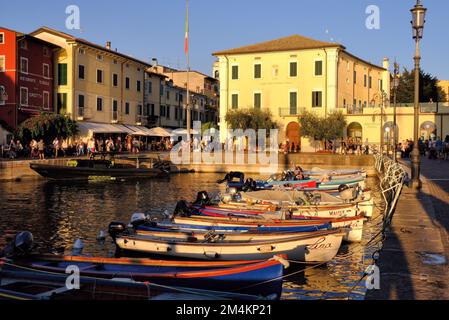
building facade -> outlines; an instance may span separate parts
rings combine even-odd
[[[54,112],[53,98],[54,76],[54,67],[53,60],[56,47],[52,44],[32,36],[4,28],[0,28],[0,90],[3,94],[0,100],[0,119],[5,127],[11,130],[16,129],[18,125],[30,117],[43,112]]]
[[[347,52],[345,47],[339,44],[318,41],[295,35],[289,37],[229,50],[213,53],[219,60],[214,66],[215,75],[219,77],[221,85],[220,118],[220,129],[226,128],[225,115],[230,110],[240,108],[265,108],[270,110],[275,118],[281,125],[279,139],[301,145],[304,151],[311,147],[310,141],[301,137],[298,117],[302,110],[311,110],[323,117],[333,110],[339,110],[348,115],[360,114],[365,108],[373,110],[382,104],[382,92],[390,92],[390,80],[389,65],[386,59],[382,67],[367,62]],[[221,130],[223,140],[225,138],[226,130]],[[350,134],[360,136],[359,132],[351,131]]]
[[[147,122],[144,105],[144,94],[145,72],[149,64],[123,54],[111,48],[111,43],[107,42],[104,47],[49,28],[42,27],[31,34],[36,37],[57,45],[61,48],[56,54],[56,60],[57,68],[55,86],[56,97],[54,102],[57,107],[57,112],[68,115],[74,120],[110,124],[119,124],[139,126],[145,126]]]

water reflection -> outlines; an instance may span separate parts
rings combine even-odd
[[[220,186],[215,182],[223,175],[211,174],[174,175],[171,179],[134,181],[103,181],[84,183],[68,183],[38,181],[18,183],[0,183],[0,243],[2,247],[19,231],[28,230],[33,233],[41,251],[45,253],[70,253],[72,245],[77,238],[82,239],[85,245],[85,253],[98,256],[113,256],[115,248],[109,238],[102,244],[95,239],[101,230],[107,231],[110,221],[128,221],[132,213],[139,212],[152,213],[156,212],[173,211],[179,199],[192,200],[198,192],[205,190],[211,193],[223,191],[224,186]],[[286,272],[296,274],[286,279],[284,287],[284,299],[363,299],[364,293],[363,286],[356,288],[352,294],[348,293],[357,283],[367,266],[371,264],[373,249],[366,250],[360,245],[344,246],[336,260],[326,265],[318,267],[296,266]],[[370,222],[365,229],[365,242],[380,230],[376,222]],[[377,179],[369,179],[368,184],[378,199]]]

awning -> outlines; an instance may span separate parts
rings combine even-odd
[[[172,135],[171,130],[159,127],[156,128],[148,129],[149,136],[154,137],[171,137]]]
[[[129,130],[123,126],[103,123],[86,122],[82,121],[84,122],[78,122],[78,124],[80,132],[80,136],[85,137],[91,137],[95,134],[117,134],[128,133]]]
[[[126,128],[130,130],[129,134],[133,135],[134,136],[150,136],[147,130],[147,128],[139,126],[125,125]]]

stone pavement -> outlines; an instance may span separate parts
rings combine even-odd
[[[366,300],[426,300],[449,299],[449,267],[448,263],[449,251],[449,161],[428,160],[422,157],[423,190],[417,194],[405,187],[397,208],[391,228],[387,233],[387,238],[378,263],[381,279],[381,289],[369,291]]]

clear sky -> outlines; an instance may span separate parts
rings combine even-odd
[[[409,68],[413,66],[414,43],[411,34],[410,11],[416,0],[307,0],[190,0],[191,67],[210,75],[214,59],[212,52],[260,42],[294,34],[298,34],[325,41],[335,41],[344,44],[350,52],[376,64],[381,64],[383,57],[396,58],[401,65]],[[184,53],[185,13],[185,0],[130,0],[126,1],[106,0],[41,0],[37,1],[19,0],[15,1],[2,1],[0,12],[0,25],[23,32],[30,32],[44,25],[60,30],[99,44],[104,44],[110,40],[114,49],[149,62],[153,58],[158,58],[159,63],[183,69],[186,65]],[[423,69],[442,79],[449,79],[449,35],[448,30],[449,0],[423,0],[423,4],[429,9],[422,47]],[[81,31],[68,31],[65,27],[66,7],[73,4],[78,5],[81,12]],[[368,16],[365,12],[368,5],[377,5],[380,9],[380,30],[368,30],[364,24]]]

